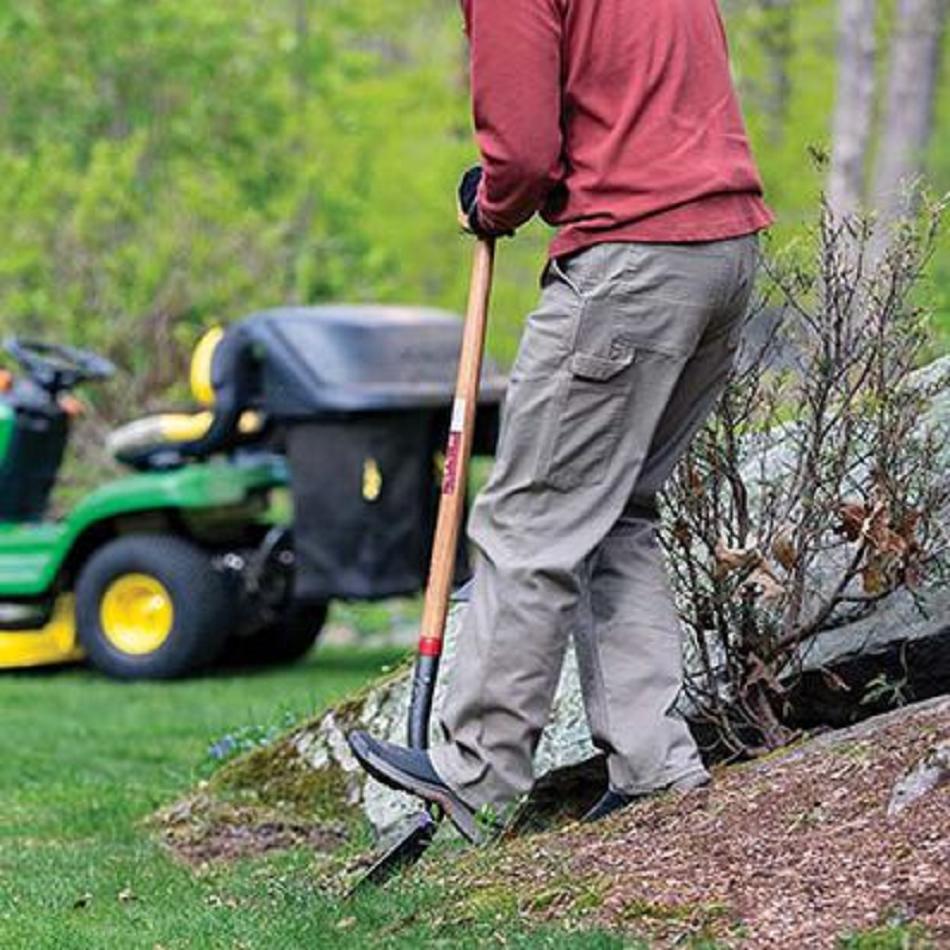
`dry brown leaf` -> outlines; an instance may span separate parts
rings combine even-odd
[[[791,571],[795,564],[797,559],[797,551],[790,531],[784,530],[775,537],[772,546],[772,553],[780,565],[787,571]]]
[[[865,593],[873,596],[884,592],[888,586],[888,575],[883,560],[879,557],[872,557],[862,570],[862,582]]]
[[[910,547],[917,548],[916,536],[918,526],[923,517],[923,513],[919,511],[909,510],[904,513],[895,526],[895,531],[907,542]]]
[[[687,479],[691,492],[697,497],[702,497],[704,494],[704,488],[703,481],[696,468],[692,463],[687,466]]]
[[[724,540],[720,540],[715,547],[716,571],[717,576],[722,578],[737,570],[747,568],[761,560],[761,555],[757,548],[753,547],[747,548],[730,548]]]
[[[862,536],[865,523],[871,513],[866,505],[860,502],[841,502],[838,511],[840,522],[836,530],[849,541],[855,542]]]
[[[874,550],[883,554],[902,557],[907,553],[908,545],[904,538],[890,528],[890,516],[887,506],[883,503],[879,503],[865,524],[863,533]]]
[[[689,545],[691,540],[691,535],[689,527],[685,521],[680,518],[675,521],[672,530],[673,537],[677,542],[685,547]]]
[[[851,688],[845,680],[838,674],[832,670],[822,667],[819,671],[823,680],[830,690],[846,692],[850,692]]]
[[[745,586],[754,590],[756,596],[767,602],[777,600],[783,597],[786,592],[784,587],[779,581],[766,561],[763,558],[750,575]]]

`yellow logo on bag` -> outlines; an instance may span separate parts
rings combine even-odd
[[[375,459],[369,458],[364,461],[363,472],[362,493],[364,500],[371,503],[378,500],[381,493],[383,481],[382,474],[378,464]]]

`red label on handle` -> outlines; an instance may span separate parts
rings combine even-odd
[[[458,486],[459,465],[461,449],[461,433],[452,431],[449,435],[444,467],[444,471],[442,491],[445,496],[454,494]]]
[[[451,495],[455,493],[458,487],[461,449],[462,445],[462,435],[465,427],[466,403],[465,399],[459,397],[455,399],[452,412],[445,462],[442,491],[443,495]]]

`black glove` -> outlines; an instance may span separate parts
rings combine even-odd
[[[458,218],[460,226],[467,232],[480,237],[486,236],[481,229],[478,215],[477,196],[478,189],[484,172],[479,164],[468,169],[463,175],[458,188]]]
[[[478,213],[477,194],[483,175],[483,169],[479,164],[468,169],[463,175],[458,188],[458,202],[459,222],[464,230],[479,237],[512,236],[513,232],[494,232],[482,227]]]

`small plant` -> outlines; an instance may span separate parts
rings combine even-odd
[[[925,929],[916,924],[901,922],[894,922],[872,929],[841,936],[838,941],[838,950],[928,950],[936,945],[928,938]]]
[[[300,716],[290,711],[285,711],[277,720],[269,724],[254,724],[245,726],[229,732],[209,744],[201,769],[206,775],[217,770],[220,766],[244,753],[270,744],[282,734],[299,723]]]
[[[874,705],[883,704],[890,708],[898,708],[906,705],[908,699],[906,691],[908,683],[906,678],[895,680],[890,679],[886,673],[882,673],[869,681],[860,701],[861,705]]]
[[[505,818],[495,807],[490,804],[484,804],[479,808],[475,814],[475,820],[477,826],[483,835],[490,839],[498,835],[505,826],[506,823]]]

